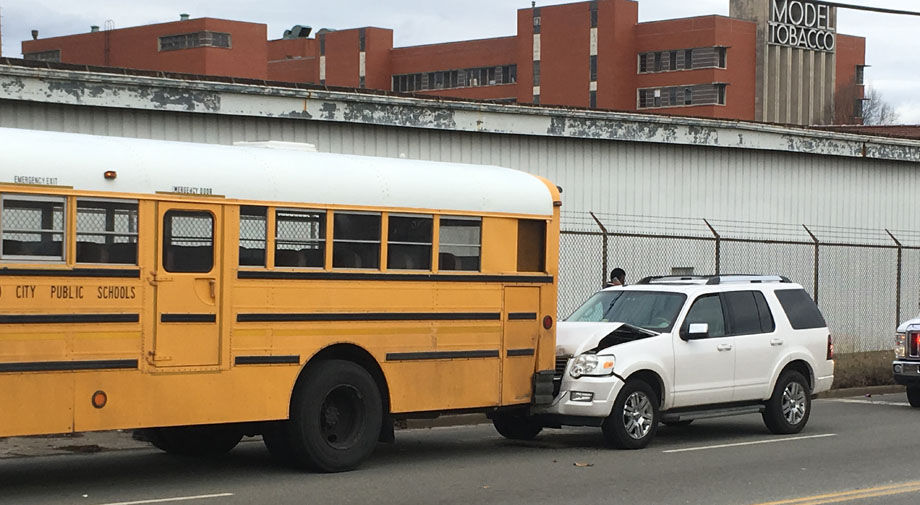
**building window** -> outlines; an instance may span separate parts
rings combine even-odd
[[[308,210],[278,209],[276,213],[275,232],[275,259],[274,263],[276,267],[323,267],[325,263],[326,217],[325,211]]]
[[[387,258],[387,269],[431,270],[431,263],[433,228],[433,218],[429,216],[390,215],[388,221]]]
[[[204,31],[192,33],[173,35],[159,37],[159,51],[168,51],[202,47],[208,47],[231,48],[231,35],[227,33]]]
[[[705,47],[659,52],[648,52],[639,54],[639,73],[685,70],[701,68],[726,68],[726,47]]]
[[[490,67],[482,67],[409,74],[393,75],[392,80],[393,91],[400,92],[407,92],[442,89],[509,84],[516,83],[516,64]],[[539,62],[534,62],[535,72],[535,82],[539,81]]]
[[[133,264],[137,264],[138,232],[138,202],[103,201],[79,199],[77,203],[76,226],[76,263]]]
[[[481,256],[481,219],[477,218],[447,217],[441,217],[439,231],[439,270],[479,271]]]
[[[661,107],[668,107],[698,105],[725,105],[726,85],[721,83],[703,84],[688,86],[679,86],[660,88],[638,89],[638,109]]]
[[[855,84],[860,85],[864,85],[865,81],[864,82],[865,69],[868,65],[856,65],[855,80]]]
[[[592,54],[589,58],[590,70],[590,81],[597,81],[597,56]]]
[[[863,119],[863,105],[864,99],[856,99],[854,102],[853,116],[857,119]]]
[[[38,52],[24,53],[22,57],[26,60],[40,61],[51,62],[61,62],[61,51],[56,49],[57,50],[40,51]]]
[[[3,195],[2,200],[2,219],[0,219],[0,236],[2,236],[2,259],[11,259],[64,261],[64,246],[65,199],[61,198],[18,195]]]

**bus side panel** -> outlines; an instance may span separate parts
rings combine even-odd
[[[160,374],[145,374],[138,371],[124,372],[91,372],[74,374],[73,385],[76,401],[74,405],[74,431],[84,431],[195,424],[207,424],[284,419],[288,418],[290,395],[301,368],[297,363],[285,366],[251,365],[217,373],[179,372]],[[91,405],[91,397],[95,391],[104,391],[108,399],[106,406],[99,410]]]
[[[2,403],[0,403],[0,437],[60,433],[73,431],[73,372],[29,372],[25,373],[0,373],[0,392],[2,392]]]
[[[492,358],[454,359],[409,362],[385,363],[383,369],[389,383],[391,398],[391,409],[392,413],[430,411],[475,408],[498,405],[500,379],[500,361],[498,357]]]

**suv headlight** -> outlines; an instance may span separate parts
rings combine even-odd
[[[607,376],[613,373],[615,362],[615,356],[609,355],[581,354],[575,358],[570,369],[569,373],[571,377],[576,379],[585,376]]]
[[[894,349],[896,358],[902,358],[906,356],[906,348],[905,344],[906,336],[902,333],[896,334],[895,345]]]

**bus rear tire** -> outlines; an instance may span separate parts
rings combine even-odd
[[[280,433],[272,433],[265,439],[271,453],[280,459],[317,472],[340,472],[354,469],[373,452],[380,434],[383,416],[380,390],[371,375],[362,367],[352,362],[341,360],[326,360],[311,366],[295,389],[291,410],[291,419],[280,426]]]
[[[213,457],[225,454],[237,446],[243,436],[242,430],[234,425],[201,425],[199,426],[190,426],[157,428],[149,430],[146,435],[152,445],[165,452],[176,455],[202,457]]]

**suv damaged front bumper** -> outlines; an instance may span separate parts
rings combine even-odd
[[[895,360],[892,364],[892,369],[895,382],[902,385],[913,385],[920,384],[920,361]]]
[[[597,418],[598,422],[609,416],[616,398],[624,384],[624,380],[616,375],[599,377],[585,376],[575,379],[570,376],[567,369],[562,378],[561,386],[558,394],[550,405],[534,408],[534,414],[558,419],[560,424],[581,424],[594,425],[598,423],[586,420],[578,421],[579,418]]]

